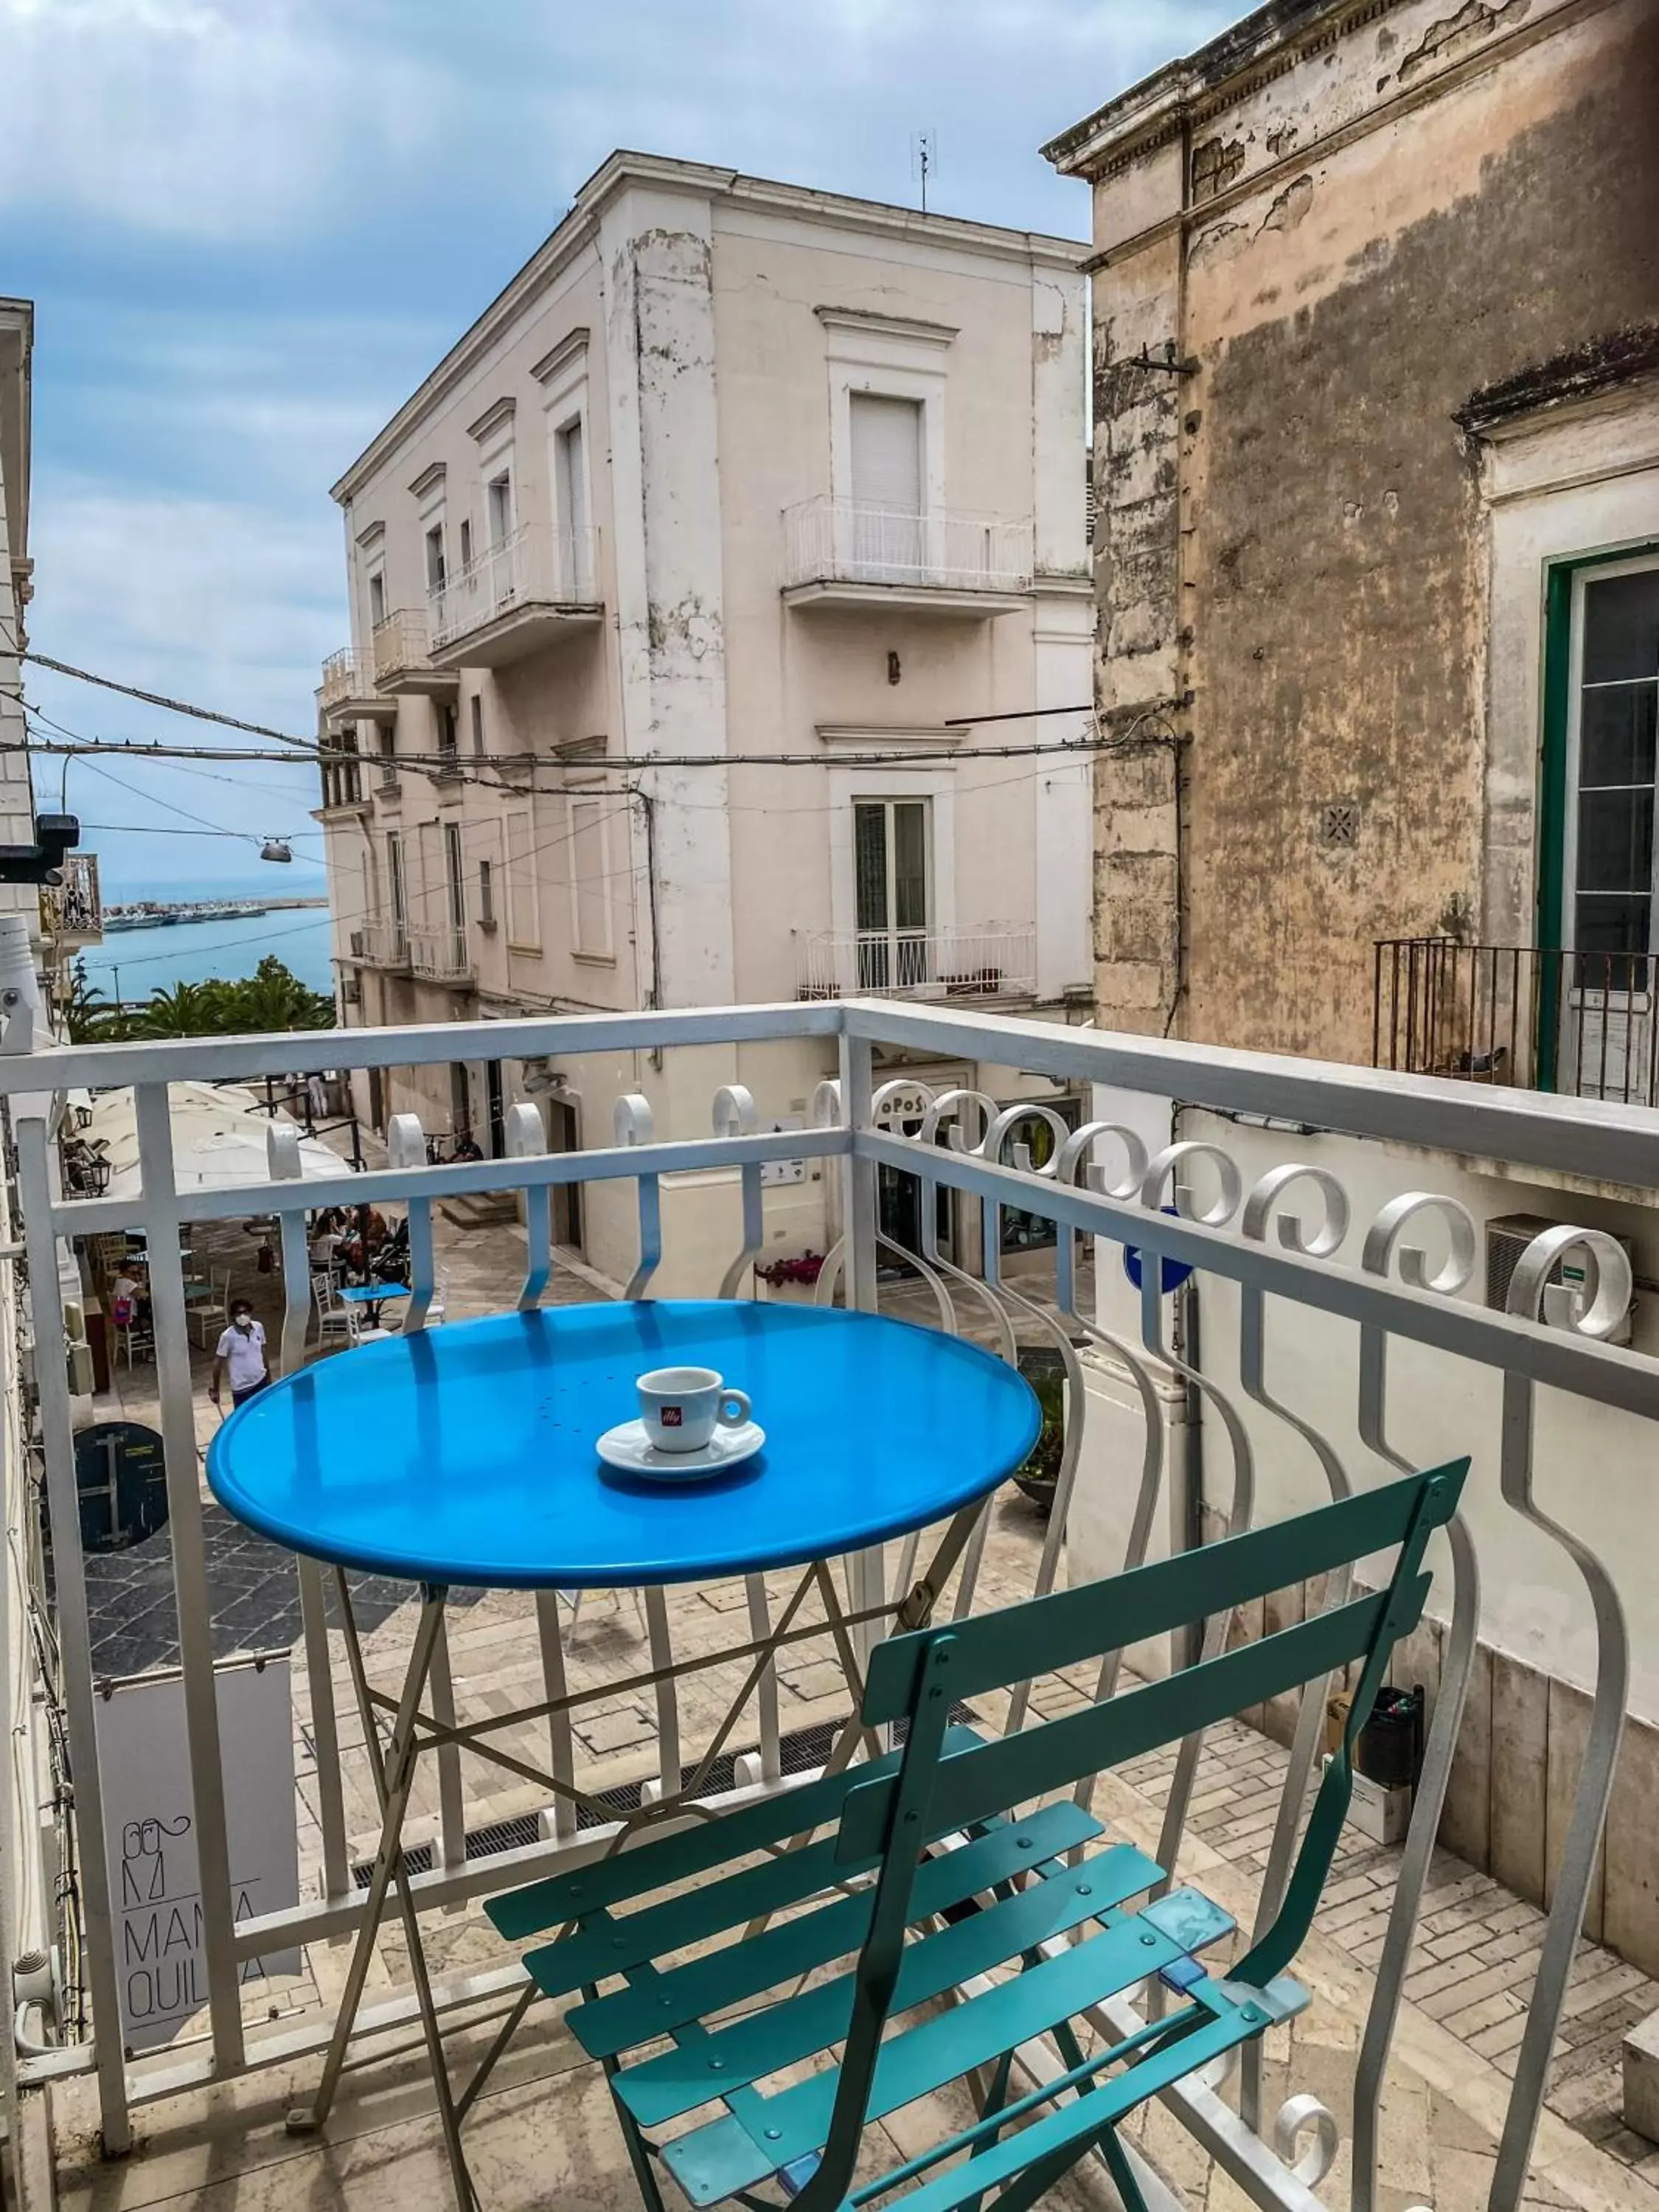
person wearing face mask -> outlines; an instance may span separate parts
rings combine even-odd
[[[270,1379],[267,1361],[265,1329],[254,1316],[251,1303],[243,1297],[232,1302],[228,1325],[218,1340],[208,1395],[216,1405],[220,1404],[222,1382],[228,1372],[233,1409],[265,1387]]]

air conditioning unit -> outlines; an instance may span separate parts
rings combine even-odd
[[[343,988],[343,1002],[348,1005],[357,1006],[362,1005],[362,987],[360,979],[351,975],[344,980]]]
[[[1486,1225],[1486,1304],[1493,1310],[1506,1311],[1510,1286],[1517,1264],[1528,1245],[1543,1232],[1559,1224],[1546,1218],[1529,1214],[1517,1214],[1490,1218]],[[1570,1250],[1556,1261],[1545,1286],[1544,1318],[1553,1325],[1565,1325],[1587,1308],[1595,1295],[1594,1261],[1579,1250]],[[1607,1341],[1620,1346],[1631,1342],[1631,1316],[1628,1311]],[[1614,1239],[1624,1249],[1634,1269],[1634,1249],[1630,1239],[1617,1235]]]

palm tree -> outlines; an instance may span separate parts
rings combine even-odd
[[[267,955],[260,963],[253,978],[227,987],[226,1029],[243,1032],[323,1029],[335,1025],[335,1007],[331,999],[307,987],[277,957]]]
[[[78,959],[72,964],[69,988],[60,1005],[69,1041],[76,1043],[109,1040],[118,1033],[120,1025],[119,1010],[107,1000],[100,988],[88,981],[84,961]]]
[[[217,1033],[223,1027],[219,994],[222,986],[181,982],[170,988],[157,988],[135,1018],[132,1035],[143,1039],[185,1037]]]

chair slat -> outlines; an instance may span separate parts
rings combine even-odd
[[[730,1862],[806,1832],[835,1819],[850,1790],[875,1774],[896,1768],[898,1753],[783,1790],[717,1818],[694,1820],[669,1835],[646,1832],[638,1844],[564,1875],[549,1878],[489,1900],[484,1910],[498,1931],[510,1940],[520,1940],[641,1895],[724,1867]],[[946,1749],[978,1741],[970,1729],[952,1727],[946,1734]]]
[[[872,2121],[999,2057],[1002,2052],[1121,1991],[1183,1955],[1170,1938],[1131,1917],[895,2036],[882,2045],[865,2118]],[[824,2145],[836,2091],[837,2075],[831,2070],[814,2074],[765,2100],[768,2172]],[[618,2076],[612,2087],[622,2102],[633,2111],[630,2091],[638,2072]],[[678,2179],[676,2143],[665,2146],[664,2156]]]
[[[1431,1476],[1413,1475],[1264,1528],[1091,1583],[953,1624],[952,1692],[963,1698],[1027,1678],[1039,1653],[1041,1671],[1052,1672],[1218,1613],[1400,1543]],[[910,1710],[921,1660],[933,1631],[921,1631],[881,1644],[872,1656],[862,1711],[872,1724],[898,1719]],[[1426,1516],[1430,1526],[1443,1526],[1455,1509],[1459,1483],[1449,1480]],[[1460,1477],[1469,1463],[1464,1459],[1432,1473]]]
[[[811,2057],[845,2038],[853,2012],[856,1976],[851,1972],[739,2020],[690,2046],[674,2048],[630,2069],[615,2081],[616,2092],[642,2125],[659,2124]],[[1010,1960],[1108,1910],[1095,1891],[1092,1868],[1085,1864],[1025,1888],[904,1948],[890,2011],[895,2016]],[[1135,1919],[1122,1923],[1066,1956],[1093,1956],[1089,1975],[1110,1978],[1103,1996],[1184,1955],[1173,1939]],[[951,2056],[942,2074],[909,2094],[919,2094],[981,2061]],[[885,2051],[876,2077],[878,2093],[888,2061]],[[1098,1946],[1121,1938],[1109,1958]],[[912,2039],[901,2035],[886,2050],[894,2051]],[[911,2063],[926,2066],[927,2045]],[[769,2125],[780,2100],[769,2100]],[[1035,1969],[1020,1977],[1018,1987],[1032,1979]],[[994,1991],[975,2003],[990,2002]]]
[[[857,1950],[868,1928],[872,1893],[829,1896],[815,1911],[780,1923],[759,1935],[654,1975],[648,1986],[629,1988],[572,2009],[567,2021],[590,2057],[605,2057],[743,2002]],[[911,1903],[913,1920],[927,1918],[1007,1878],[1079,1846],[1102,1833],[1099,1823],[1068,1800],[1042,1808],[1028,1820],[1006,1824],[922,1866]],[[1160,1878],[1154,1863],[1125,1844],[1091,1859],[1103,1905],[1121,1902]],[[526,1955],[524,1964],[547,1994],[558,1994],[596,1979],[592,1972],[573,1982],[561,1954],[584,1941],[579,1936]],[[804,1901],[815,1892],[804,1878],[793,1902]],[[698,1940],[676,1929],[672,1947]],[[808,1852],[775,1864],[801,1866]],[[814,1851],[832,1860],[833,1841]],[[729,1927],[752,1916],[744,1912],[724,1922]],[[617,1971],[606,1959],[600,1972]]]
[[[1072,1784],[1328,1674],[1366,1652],[1392,1601],[1386,1590],[1349,1603],[1096,1705],[998,1741],[951,1753],[939,1760],[923,1842]],[[890,1775],[862,1783],[845,1801],[836,1848],[844,1859],[863,1862],[880,1851],[890,1825],[896,1781]],[[1401,1633],[1408,1632],[1419,1618],[1431,1579],[1425,1572],[1412,1579],[1397,1617]]]

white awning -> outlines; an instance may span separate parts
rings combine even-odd
[[[181,1193],[268,1182],[266,1134],[271,1119],[255,1094],[240,1087],[188,1081],[169,1086],[175,1181]],[[92,1121],[82,1134],[89,1145],[102,1147],[112,1168],[107,1196],[120,1198],[135,1194],[141,1186],[133,1091],[124,1088],[102,1093],[92,1102]],[[351,1174],[349,1165],[320,1141],[300,1136],[298,1146],[302,1176],[307,1180],[337,1179]]]

